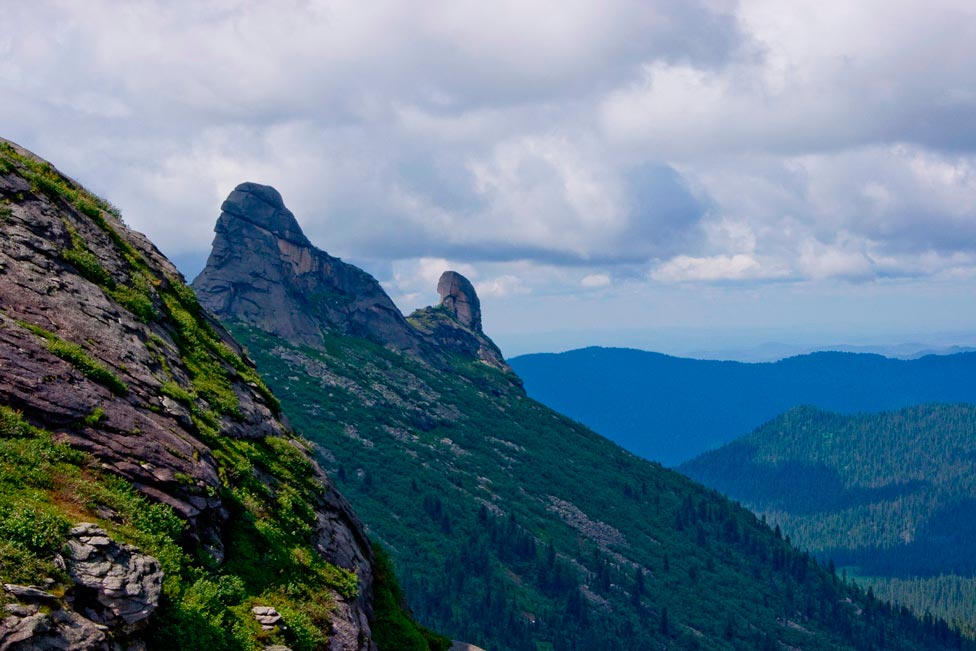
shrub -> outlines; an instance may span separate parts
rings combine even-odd
[[[40,554],[53,554],[61,548],[65,542],[71,526],[70,522],[60,513],[38,509],[33,506],[9,507],[4,508],[0,507],[0,539],[21,545],[28,550]]]
[[[0,437],[21,438],[33,437],[40,433],[38,429],[33,427],[23,420],[22,414],[18,411],[4,405],[0,405]]]
[[[81,346],[64,340],[54,339],[48,341],[47,348],[54,355],[70,363],[85,376],[107,387],[115,394],[121,396],[125,395],[128,391],[127,385],[108,369],[89,356]]]

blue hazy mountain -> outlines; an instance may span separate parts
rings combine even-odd
[[[510,360],[511,367],[523,378],[528,395],[585,424],[638,455],[672,466],[730,441],[797,405],[810,405],[842,414],[895,409],[925,402],[976,402],[976,353],[930,356],[910,360],[892,359],[878,355],[822,351],[765,364],[690,359],[631,349],[591,347],[562,353],[523,355]]]

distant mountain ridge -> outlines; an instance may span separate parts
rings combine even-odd
[[[875,354],[894,359],[910,360],[932,355],[946,355],[971,352],[976,352],[976,347],[956,344],[943,345],[931,343],[867,344],[798,345],[775,342],[766,342],[757,346],[751,347],[720,349],[701,349],[678,353],[674,356],[697,359],[721,361],[737,361],[749,363],[775,362],[783,359],[820,352],[841,352],[865,354]]]
[[[730,441],[794,406],[805,404],[844,413],[893,409],[926,402],[976,402],[976,352],[905,360],[890,359],[878,355],[832,352],[820,352],[769,363],[750,363],[688,359],[632,349],[591,347],[557,354],[536,354],[516,357],[508,361],[524,382],[528,395],[587,425],[636,454],[672,466]]]

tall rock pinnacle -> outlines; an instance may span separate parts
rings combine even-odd
[[[275,188],[254,183],[241,183],[226,199],[216,226],[212,252],[205,268],[192,284],[202,304],[222,318],[249,324],[293,342],[321,347],[323,334],[339,334],[362,336],[401,350],[417,350],[419,337],[375,279],[364,271],[329,255],[313,246]]]
[[[437,290],[441,298],[441,306],[447,309],[457,320],[460,324],[477,333],[482,333],[482,324],[480,302],[473,286],[469,280],[457,272],[453,271],[445,271],[439,279]]]

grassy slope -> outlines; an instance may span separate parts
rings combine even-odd
[[[869,583],[878,594],[909,604],[922,613],[928,610],[961,622],[970,632],[976,631],[976,552],[972,545],[976,529],[976,407],[970,405],[925,405],[887,413],[846,416],[804,407],[793,410],[757,429],[754,433],[680,467],[686,474],[750,506],[778,523],[798,544],[872,578]]]
[[[288,413],[293,425],[326,448],[322,458],[375,537],[386,545],[403,576],[404,588],[421,622],[493,649],[603,649],[611,639],[618,649],[775,649],[777,642],[804,649],[922,649],[960,642],[937,623],[922,624],[869,599],[794,550],[752,514],[677,474],[642,460],[520,393],[505,376],[478,363],[457,359],[451,369],[435,369],[357,338],[328,338],[325,352],[295,347],[251,328],[232,325]]]
[[[50,577],[53,593],[63,594],[72,584],[52,561],[64,544],[72,522],[97,521],[116,539],[132,543],[161,560],[165,574],[163,598],[146,637],[152,648],[217,651],[257,650],[278,642],[298,651],[324,648],[335,596],[353,597],[358,589],[355,575],[322,560],[311,544],[316,515],[310,506],[324,487],[313,477],[303,441],[275,437],[247,440],[220,437],[217,426],[222,417],[238,417],[233,382],[247,382],[276,405],[260,378],[220,338],[203,317],[192,291],[177,277],[166,277],[146,261],[111,221],[119,216],[110,205],[71,183],[49,165],[0,142],[0,174],[17,174],[31,182],[31,196],[21,194],[1,204],[0,221],[10,215],[12,202],[45,201],[74,220],[90,219],[110,237],[116,255],[125,261],[128,277],[124,283],[104,270],[82,239],[72,232],[72,246],[59,253],[61,259],[162,336],[150,335],[146,347],[175,346],[192,381],[179,385],[163,360],[160,367],[172,377],[163,387],[166,395],[185,404],[192,414],[194,435],[208,444],[218,462],[221,498],[232,515],[226,533],[224,563],[218,566],[207,554],[189,544],[187,526],[169,507],[144,499],[125,480],[102,471],[96,459],[67,447],[56,434],[26,423],[19,412],[0,403],[0,582],[40,584]],[[375,636],[387,640],[381,651],[443,649],[446,641],[418,628],[402,609],[395,578],[387,570],[375,588],[378,597]],[[92,358],[80,343],[68,341],[34,324],[11,321],[0,309],[0,327],[22,328],[43,340],[50,351],[73,365],[87,377],[124,396],[128,388],[99,360]],[[289,625],[286,630],[262,631],[250,611],[251,605],[274,603]],[[98,409],[76,427],[98,427],[100,417]]]

